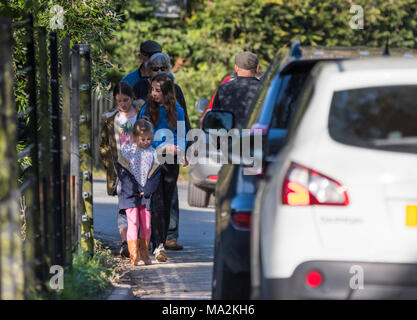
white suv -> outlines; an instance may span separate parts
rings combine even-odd
[[[259,189],[252,218],[251,252],[252,266],[252,287],[259,292],[258,298],[270,299],[417,299],[417,59],[386,57],[323,63],[316,66],[306,84],[285,143],[274,164],[269,167],[266,181]]]

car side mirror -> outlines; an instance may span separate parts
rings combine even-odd
[[[212,130],[216,130],[225,129],[226,131],[230,131],[234,126],[234,115],[232,112],[224,110],[209,110],[204,117],[202,127],[204,132],[208,134],[210,129]]]
[[[195,104],[195,110],[200,114],[202,114],[203,113],[205,108],[209,102],[209,100],[204,98],[201,98],[197,100]]]

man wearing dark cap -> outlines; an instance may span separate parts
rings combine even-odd
[[[221,109],[233,112],[235,119],[235,127],[239,129],[245,124],[250,106],[255,97],[260,85],[260,80],[255,76],[259,68],[257,55],[251,52],[247,51],[236,55],[235,60],[235,71],[238,76],[234,79],[219,86],[213,102],[213,109]]]
[[[149,59],[153,54],[162,52],[162,47],[156,42],[152,40],[148,40],[140,44],[140,50],[139,59],[141,63],[140,67],[134,71],[125,76],[122,80],[128,82],[131,86],[133,88],[135,84],[144,78],[148,78],[149,76],[147,70],[144,65]]]

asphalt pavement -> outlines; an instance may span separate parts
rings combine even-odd
[[[120,285],[130,287],[135,299],[181,300],[185,299],[189,300],[196,299],[202,300],[211,298],[211,286],[212,276],[215,220],[213,207],[202,209],[188,206],[187,199],[187,183],[182,181],[178,185],[180,210],[179,241],[185,247],[181,251],[167,251],[168,261],[164,263],[158,263],[151,254],[153,265],[131,267],[126,259],[120,261],[122,273],[120,280]],[[94,228],[95,236],[115,248],[120,247],[120,238],[117,227],[117,197],[107,197],[105,180],[94,179],[93,188],[94,214]]]

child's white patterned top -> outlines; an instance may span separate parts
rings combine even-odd
[[[130,168],[133,173],[135,177],[137,182],[143,187],[145,186],[147,180],[147,176],[152,167],[154,161],[157,161],[157,157],[156,150],[151,147],[145,149],[137,147],[135,144],[126,143],[121,148],[121,154],[129,161]]]

